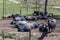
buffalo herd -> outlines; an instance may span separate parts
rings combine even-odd
[[[39,28],[39,31],[42,32],[52,32],[52,29],[55,29],[56,25],[56,19],[52,18],[53,16],[53,14],[52,13],[48,14],[45,15],[43,12],[36,11],[38,12],[34,11],[35,12],[31,15],[27,16],[22,16],[18,14],[10,16],[8,16],[13,18],[13,19],[11,23],[9,24],[14,25],[14,27],[18,29],[19,32],[27,32],[33,29],[38,28]],[[28,23],[27,20],[35,20],[35,21],[40,19],[46,19],[47,21],[47,23],[44,23],[40,24],[37,22]]]
[[[32,20],[36,21],[34,20],[44,19],[48,19],[49,17],[53,17],[53,15],[54,14],[50,13],[45,14],[44,12],[34,11],[34,13],[30,15],[24,16],[23,16],[19,14],[13,15],[13,14],[7,17],[10,18],[14,18],[12,19],[19,17],[20,17],[20,20]]]

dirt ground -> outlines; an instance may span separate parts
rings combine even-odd
[[[13,33],[12,32],[14,33],[15,32],[18,36],[22,36],[22,35],[26,36],[28,33],[27,31],[25,35],[25,31],[24,33],[20,32],[18,32],[16,28],[11,27],[10,22],[13,20],[0,20],[0,33],[2,33],[2,31],[7,32]],[[58,38],[59,39],[55,39],[57,37],[53,36],[55,37],[51,37],[54,39],[51,39],[51,40],[60,40],[60,27],[60,20],[57,20],[57,25],[55,30],[53,30],[55,31],[49,34],[50,35],[54,33],[54,36],[55,34],[58,35],[59,35],[59,36],[57,36]],[[33,35],[35,35],[39,36],[40,33],[38,29],[39,28],[31,30]],[[37,21],[27,21],[30,22],[34,22],[43,23],[47,23],[46,20],[39,20]],[[52,36],[49,36],[44,38],[47,40],[50,40],[50,39],[49,39],[47,38]],[[17,34],[17,33],[18,33],[19,34]]]
[[[12,32],[17,32],[17,29],[12,27],[11,28],[10,22],[13,20],[0,20],[0,30],[2,30]],[[60,32],[60,20],[57,20],[57,25],[55,31],[56,32]],[[34,22],[43,23],[47,23],[46,20],[39,20],[37,21],[26,21],[29,22]],[[34,32],[37,32],[37,29],[34,29]]]

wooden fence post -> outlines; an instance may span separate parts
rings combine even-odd
[[[4,8],[5,10],[4,5],[4,0],[3,1],[3,16],[2,16],[4,19]]]
[[[2,39],[4,40],[4,31],[2,31]]]
[[[29,32],[29,40],[31,40],[31,29]]]
[[[20,11],[20,16],[22,12],[21,13],[21,8]]]

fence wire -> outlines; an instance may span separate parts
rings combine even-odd
[[[20,9],[22,14],[22,15],[26,15],[31,14],[35,11],[36,11],[36,1],[37,1],[37,10],[41,12],[41,11],[44,12],[45,0],[5,0],[0,0],[0,6],[1,4],[0,9],[0,17],[2,17],[4,15],[4,16],[14,14],[20,14]],[[53,13],[55,15],[60,15],[60,10],[59,12],[60,8],[60,0],[48,0],[48,13]],[[3,3],[4,5],[4,10],[3,9]],[[2,2],[4,1],[4,3]],[[4,12],[3,14],[3,10]]]

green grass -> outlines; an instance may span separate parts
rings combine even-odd
[[[15,39],[13,38],[17,35],[14,33],[4,33],[4,39],[4,40]],[[0,40],[3,40],[2,36],[3,36],[1,33],[0,35]]]
[[[30,4],[28,7],[28,13],[27,10],[27,5],[22,4],[18,3],[19,4],[12,2],[11,2],[7,0],[5,0],[5,1],[4,5],[5,3],[4,7],[5,5],[5,9],[4,13],[5,15],[10,14],[19,14],[20,12],[20,8],[22,11],[22,15],[25,15],[32,14],[35,9],[35,5],[34,4]],[[60,15],[60,10],[59,12],[60,9],[56,9],[52,8],[49,6],[48,8],[48,12],[51,13],[53,13],[55,15]],[[3,13],[3,0],[0,0],[0,17],[2,17]],[[40,11],[44,11],[44,5],[42,6],[40,6]]]

